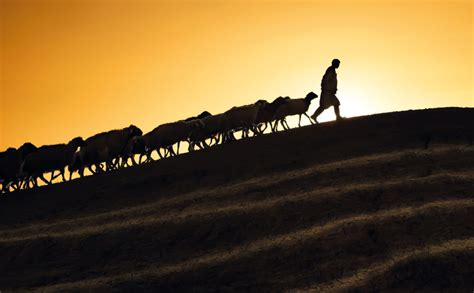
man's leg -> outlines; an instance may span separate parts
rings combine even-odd
[[[316,123],[318,123],[317,118],[324,110],[324,108],[320,106],[320,108],[319,106],[313,115],[311,115],[311,117]]]
[[[334,109],[337,121],[338,119],[339,121],[342,117],[340,115],[339,105],[334,105]]]

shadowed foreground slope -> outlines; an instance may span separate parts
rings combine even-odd
[[[312,291],[337,291],[344,290],[365,292],[380,289],[407,289],[431,291],[445,289],[473,290],[474,284],[474,147],[469,144],[474,132],[474,110],[449,108],[384,114],[349,119],[338,123],[327,123],[249,139],[149,164],[30,191],[23,191],[2,197],[0,205],[0,289],[81,290],[99,289],[169,291]],[[425,150],[425,142],[431,138],[431,144]]]

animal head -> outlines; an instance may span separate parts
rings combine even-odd
[[[275,100],[271,102],[271,105],[276,106],[278,106],[284,103],[291,98],[287,96],[285,97],[279,96],[281,97],[276,98]]]
[[[77,137],[73,139],[68,143],[68,145],[72,145],[77,147],[86,146],[86,144],[82,137]]]
[[[24,158],[29,154],[37,150],[37,147],[31,143],[27,142],[28,143],[24,143],[18,150],[23,158]]]
[[[201,119],[207,117],[212,116],[212,114],[210,112],[206,111],[203,112],[196,117],[199,119]]]
[[[310,101],[317,98],[319,96],[313,92],[311,92],[307,94],[305,98],[305,100]]]
[[[280,96],[276,98],[272,103],[272,104],[275,103],[279,103],[286,100],[290,99],[291,98],[287,96],[287,97]]]
[[[266,111],[266,110],[270,104],[271,103],[269,103],[265,100],[258,100],[258,101],[253,104],[257,106],[258,106],[258,110],[259,114],[260,114]]]
[[[128,128],[129,133],[129,137],[140,136],[144,133],[139,128],[134,125],[130,125]]]
[[[253,104],[257,106],[261,108],[262,108],[269,104],[266,100],[259,100]]]

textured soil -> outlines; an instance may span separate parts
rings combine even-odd
[[[472,141],[474,130],[474,108],[444,108],[381,114],[304,127],[274,134],[267,134],[155,162],[41,188],[3,195],[0,199],[0,291],[80,291],[221,292],[264,291],[365,292],[393,291],[410,292],[471,292],[474,288],[474,147]]]

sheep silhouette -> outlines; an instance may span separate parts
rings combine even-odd
[[[84,176],[85,169],[89,170],[92,175],[153,161],[152,154],[156,151],[159,158],[163,159],[173,156],[179,155],[180,143],[187,142],[189,151],[208,148],[221,143],[230,143],[236,140],[234,133],[241,131],[244,138],[261,135],[270,127],[272,132],[279,131],[280,124],[285,131],[290,128],[286,120],[289,116],[298,115],[298,128],[304,115],[313,124],[307,112],[312,101],[318,97],[314,92],[310,92],[304,98],[296,99],[281,96],[270,102],[259,100],[252,104],[231,108],[223,113],[212,115],[209,111],[204,111],[198,115],[174,122],[162,124],[145,134],[138,127],[131,125],[122,129],[117,129],[99,133],[84,140],[78,136],[66,144],[48,145],[37,148],[32,143],[26,143],[18,149],[10,148],[0,154],[0,181],[2,193],[14,190],[37,187],[39,178],[46,184],[52,184],[54,179],[61,176],[63,182],[67,181],[64,169],[69,169],[69,181],[74,173],[78,172],[80,177]],[[424,147],[428,148],[434,140],[439,142],[464,141],[472,145],[473,131],[466,127],[453,130],[449,129],[435,131],[427,130],[419,134],[419,138],[423,141]],[[51,179],[46,179],[45,174],[51,171]]]
[[[74,154],[80,146],[85,146],[84,140],[80,137],[76,137],[66,144],[47,145],[37,148],[36,151],[32,152],[25,157],[21,166],[20,174],[25,177],[25,186],[29,188],[29,183],[33,183],[33,186],[38,186],[37,179],[40,178],[45,184],[52,184],[54,179],[61,175],[63,181],[66,181],[65,174],[65,168],[72,162]],[[50,180],[47,180],[43,175],[48,172],[52,172]],[[60,171],[56,176],[54,175],[55,171]]]
[[[37,148],[32,143],[27,142],[17,149],[13,148],[9,148],[4,152],[0,153],[0,180],[2,184],[2,193],[6,193],[10,191],[10,187],[16,190],[21,188],[20,175],[21,166],[24,159],[29,154],[34,152]]]

